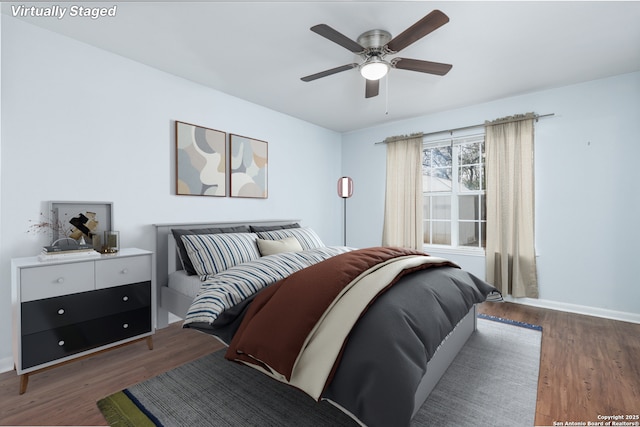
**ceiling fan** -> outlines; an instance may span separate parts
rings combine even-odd
[[[301,78],[302,81],[308,82],[354,68],[359,68],[361,74],[366,80],[365,97],[369,98],[377,96],[379,92],[379,80],[386,75],[390,68],[394,68],[433,74],[442,76],[448,73],[453,65],[441,63],[397,57],[387,59],[387,55],[393,55],[447,23],[449,19],[444,13],[438,10],[434,10],[394,38],[385,30],[374,29],[361,34],[356,41],[349,38],[325,24],[315,25],[309,29],[314,32],[360,56],[364,60],[360,64],[356,63],[349,64],[327,70]]]

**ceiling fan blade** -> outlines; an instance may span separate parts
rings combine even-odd
[[[352,69],[359,66],[355,63],[353,63],[331,69],[307,76],[301,78],[302,81],[308,82],[324,77],[334,74]]]
[[[405,58],[394,58],[392,64],[394,68],[433,74],[442,76],[448,73],[452,67],[452,65],[448,64]]]
[[[391,40],[387,45],[388,49],[393,52],[398,52],[423,37],[449,22],[449,17],[439,10],[436,9],[431,12],[406,30]]]
[[[358,43],[325,24],[320,24],[314,26],[310,28],[312,31],[345,48],[355,53],[362,53],[365,49]]]
[[[371,80],[365,79],[366,83],[365,94],[365,98],[369,98],[377,96],[379,93],[379,80]]]

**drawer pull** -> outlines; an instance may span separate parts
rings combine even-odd
[[[65,342],[64,340],[60,340],[58,343],[59,346],[64,346]]]
[[[63,315],[65,312],[66,311],[62,308],[61,308],[56,312],[60,315]]]
[[[120,272],[123,274],[128,274],[128,270],[129,269],[125,268]]]
[[[128,323],[124,323],[126,324],[123,324],[123,328],[126,329],[129,327]]]
[[[125,302],[127,302],[129,299],[129,297],[127,296],[125,296],[121,299]]]
[[[64,279],[65,278],[61,277],[56,280],[56,282],[61,284],[64,283]]]

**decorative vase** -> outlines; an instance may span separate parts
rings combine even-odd
[[[102,248],[102,253],[109,254],[114,254],[118,252],[120,239],[119,238],[119,231],[104,231],[104,240]]]

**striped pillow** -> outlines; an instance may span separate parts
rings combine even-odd
[[[186,251],[181,236],[186,234],[190,235],[195,234],[208,234],[231,233],[248,233],[250,231],[248,226],[237,226],[233,227],[218,227],[199,229],[172,229],[172,231],[178,252],[179,258],[183,268],[187,273],[189,275],[196,275],[196,273]]]
[[[299,242],[303,250],[307,250],[312,249],[326,247],[319,236],[310,228],[291,228],[289,229],[276,230],[256,233],[260,239],[269,240],[281,240],[290,237],[295,237]]]
[[[186,249],[189,258],[197,274],[204,280],[206,276],[213,275],[239,264],[260,258],[260,254],[257,247],[256,242],[257,235],[253,233],[229,233],[225,234],[181,235],[181,237]]]

